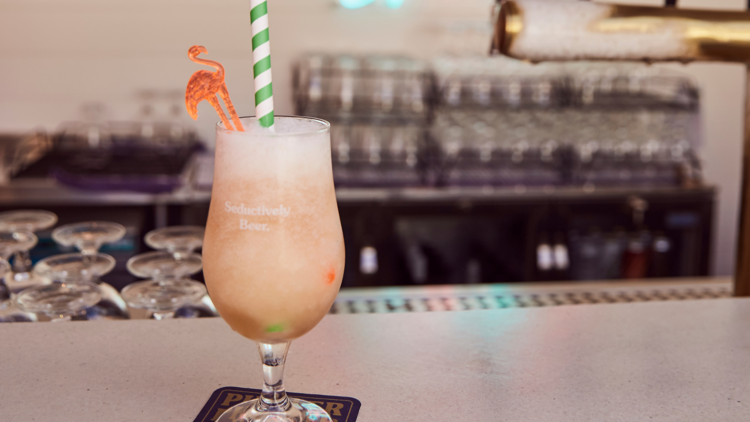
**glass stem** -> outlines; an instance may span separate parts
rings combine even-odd
[[[29,251],[17,251],[13,256],[13,271],[16,273],[25,273],[30,271],[32,264],[30,257]]]
[[[286,394],[283,382],[283,376],[286,357],[290,344],[289,342],[270,344],[258,342],[258,347],[263,366],[264,385],[257,406],[258,410],[267,412],[282,411],[288,410],[291,406]]]
[[[190,248],[172,247],[174,248],[169,248],[168,251],[172,253],[177,261],[181,259],[187,255],[193,252]]]
[[[72,315],[66,314],[62,314],[58,315],[49,315],[50,317],[51,322],[55,323],[56,322],[63,322],[72,321]]]
[[[152,313],[155,320],[159,320],[172,319],[174,318],[175,312],[173,311],[161,312],[157,311]]]
[[[82,254],[88,256],[96,255],[97,254],[99,249],[99,245],[95,243],[90,243],[86,242],[88,243],[83,243],[79,245],[79,249]]]

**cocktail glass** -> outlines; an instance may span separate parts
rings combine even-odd
[[[25,250],[29,250],[37,244],[37,237],[32,233],[27,231],[7,232],[0,231],[0,258],[7,260],[17,252]],[[9,267],[7,271],[11,271]]]
[[[21,322],[33,322],[37,321],[36,314],[19,309],[14,300],[8,299],[0,301],[0,323]]]
[[[53,213],[47,211],[37,210],[20,210],[0,213],[0,231],[4,231],[16,233],[21,232],[30,232],[34,233],[43,230],[51,228],[57,221],[57,216]],[[9,288],[10,292],[14,294],[28,287],[44,284],[50,284],[49,280],[38,277],[32,272],[32,263],[30,258],[29,251],[34,245],[26,249],[17,251],[13,255],[13,273],[6,278],[6,284]]]
[[[122,291],[122,296],[131,308],[150,310],[155,320],[173,319],[176,311],[185,305],[199,301],[206,293],[206,288],[200,283],[187,279],[178,279],[174,280],[151,280],[129,284]]]
[[[51,280],[55,282],[70,285],[77,283],[92,283],[98,286],[100,293],[100,300],[90,306],[86,310],[86,319],[125,319],[129,318],[126,304],[115,288],[99,279],[112,271],[116,263],[115,259],[110,255],[99,253],[88,255],[81,253],[70,253],[48,257],[38,262],[34,268],[34,272],[40,276]]]
[[[205,228],[201,226],[173,226],[154,230],[146,234],[145,239],[146,244],[155,249],[160,250],[165,250],[174,253],[179,258],[179,254],[184,254],[191,253],[202,247]],[[204,296],[187,304],[176,311],[173,316],[187,318],[206,316],[218,316],[215,308],[209,296],[206,293]]]
[[[59,227],[53,231],[52,236],[54,241],[63,246],[75,246],[82,253],[86,255],[96,254],[103,244],[112,243],[121,239],[126,233],[125,227],[119,224],[111,222],[105,222],[93,221],[80,223],[70,224]]]
[[[37,243],[37,238],[33,233],[26,231],[17,231],[15,232],[0,232],[0,258],[6,261],[10,260],[13,255],[22,251],[27,251],[33,248]],[[5,281],[5,285],[10,295],[17,293],[27,286],[14,282],[13,277],[14,275],[10,267],[3,267],[1,271],[5,271],[2,275]]]
[[[27,322],[36,321],[37,319],[35,314],[22,311],[16,305],[14,301],[10,299],[10,293],[5,284],[5,279],[0,282],[0,323],[11,322]],[[0,259],[0,274],[7,276],[12,274],[11,267],[7,261]],[[1,279],[5,277],[0,277]]]
[[[165,250],[175,253],[191,253],[202,246],[205,228],[200,226],[174,226],[153,230],[147,233],[145,237],[145,243],[152,248],[158,250]]]
[[[276,117],[275,131],[261,128],[256,118],[242,118],[245,132],[228,131],[220,123],[217,128],[215,173],[209,215],[203,247],[204,274],[210,295],[221,316],[238,333],[257,342],[263,367],[264,384],[260,398],[231,407],[219,418],[219,422],[242,421],[332,421],[325,411],[315,404],[286,396],[283,380],[284,365],[290,342],[311,330],[327,313],[335,300],[344,271],[344,243],[333,183],[329,124],[323,120],[297,117]]]
[[[27,288],[14,297],[14,301],[19,308],[27,312],[42,313],[49,317],[52,322],[69,321],[75,316],[84,312],[88,308],[100,301],[102,292],[96,284],[89,282],[78,282],[76,283],[55,283]]]
[[[155,251],[136,255],[128,260],[127,265],[128,271],[135,276],[143,278],[152,278],[158,280],[162,280],[179,279],[187,277],[200,271],[202,267],[202,260],[200,255],[193,253],[185,254],[178,257],[173,253],[165,251]]]
[[[206,288],[201,284],[186,277],[199,272],[203,264],[200,255],[193,253],[176,253],[164,251],[157,251],[137,255],[128,260],[127,267],[130,273],[138,277],[150,278],[151,280],[130,284],[123,289],[122,295],[129,306],[138,309],[145,309],[151,311],[155,319],[160,320],[173,318],[177,310],[187,304],[198,302],[206,293]]]

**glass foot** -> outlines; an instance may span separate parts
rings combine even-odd
[[[194,253],[184,254],[177,256],[170,252],[160,251],[139,254],[129,259],[127,263],[127,268],[130,273],[138,277],[159,279],[187,277],[200,271],[202,267],[202,260],[200,255]]]
[[[52,237],[54,241],[63,246],[74,246],[82,252],[86,254],[93,254],[97,252],[101,245],[116,242],[123,238],[126,233],[126,228],[120,224],[109,222],[85,222],[83,223],[70,224],[59,227],[52,232]]]
[[[97,285],[89,282],[79,283],[54,283],[50,285],[31,287],[19,293],[15,298],[16,303],[21,310],[34,313],[43,313],[53,320],[70,320],[72,316],[97,303],[101,298],[101,291]]]
[[[288,409],[284,411],[279,410],[267,411],[263,411],[258,408],[259,399],[257,399],[242,403],[228,409],[221,415],[217,422],[322,422],[332,422],[330,416],[319,406],[315,404],[304,400],[289,398],[290,405]]]
[[[37,232],[54,226],[58,220],[57,215],[51,212],[40,210],[19,210],[0,213],[0,230],[13,232],[20,231]]]
[[[154,230],[146,234],[145,239],[145,243],[151,247],[158,250],[167,250],[171,252],[189,253],[202,246],[205,228],[198,226],[174,226]]]
[[[11,273],[6,274],[5,280],[7,287],[11,294],[16,294],[28,288],[40,285],[47,285],[52,283],[52,280],[33,272]]]
[[[19,322],[34,322],[38,320],[36,314],[22,311],[10,300],[6,300],[4,301],[0,301],[0,323]]]
[[[34,268],[34,272],[43,277],[48,278],[54,281],[62,282],[86,280],[96,280],[97,278],[107,274],[115,267],[116,263],[115,259],[108,255],[99,253],[92,255],[85,255],[81,253],[70,253],[68,254],[54,255],[38,262]]]
[[[122,291],[122,296],[129,306],[138,309],[145,309],[155,312],[173,312],[185,305],[199,301],[206,293],[205,287],[200,283],[186,279],[162,281],[151,280],[142,282],[133,283],[125,287]]]

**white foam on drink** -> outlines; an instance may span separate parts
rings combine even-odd
[[[274,132],[267,128],[262,127],[257,119],[251,118],[245,118],[241,119],[245,133],[253,135],[263,135],[272,136],[296,134],[309,133],[314,133],[323,130],[327,125],[322,121],[313,119],[297,118],[291,118],[276,116],[274,126]]]
[[[311,198],[323,191],[333,191],[330,144],[328,125],[322,121],[311,119],[280,117],[275,120],[275,131],[261,127],[257,120],[250,118],[242,119],[246,132],[218,130],[216,139],[215,186],[234,186],[239,190],[250,189],[246,192],[237,191],[235,196],[227,199],[234,205],[244,204],[249,210],[258,207],[291,207],[292,214],[321,214],[317,201]]]

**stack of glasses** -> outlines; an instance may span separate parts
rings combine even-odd
[[[4,279],[8,294],[2,308],[4,312],[0,317],[1,321],[37,320],[33,314],[44,314],[53,321],[68,321],[74,318],[95,319],[104,318],[123,319],[128,317],[126,304],[113,287],[101,281],[100,277],[108,273],[115,267],[114,257],[97,252],[102,245],[120,240],[126,233],[125,228],[119,224],[107,222],[88,222],[61,226],[52,232],[53,240],[63,246],[75,246],[80,252],[52,256],[38,262],[32,272],[29,250],[37,244],[37,238],[32,232],[51,228],[57,221],[57,216],[46,211],[23,210],[0,213],[0,245],[3,261],[0,267],[6,268],[8,259],[13,256],[13,269],[5,272]]]
[[[539,186],[571,185],[578,186],[669,186],[691,185],[700,181],[700,167],[694,151],[699,139],[698,127],[699,113],[697,88],[691,79],[678,72],[639,64],[609,63],[540,64],[534,65],[502,58],[471,61],[446,59],[435,62],[436,78],[440,94],[435,106],[435,119],[429,135],[437,146],[437,180],[446,185]]]
[[[340,56],[308,55],[297,63],[294,70],[294,83],[296,107],[314,115],[338,118],[366,119],[397,118],[412,120],[423,120],[427,118],[429,97],[432,85],[426,63],[405,57],[381,56],[360,57],[345,55]]]
[[[101,116],[80,121],[63,123],[52,138],[35,149],[35,156],[16,161],[10,175],[15,178],[51,178],[65,185],[81,189],[110,191],[121,190],[154,193],[171,192],[185,184],[185,173],[194,154],[202,150],[202,146],[195,131],[184,125],[175,118],[168,120],[156,120],[146,115],[141,121],[103,121]]]
[[[327,120],[332,123],[331,134],[334,179],[337,186],[358,187],[393,187],[416,186],[424,184],[422,158],[425,128],[428,121],[432,84],[425,62],[401,57],[367,57],[311,55],[300,60],[295,68],[295,94],[297,114],[316,116]]]
[[[186,277],[201,270],[201,257],[193,252],[202,245],[203,227],[181,226],[155,230],[146,234],[146,243],[153,248],[164,250],[137,255],[129,260],[128,267],[132,274],[151,280],[132,284],[123,289],[122,296],[110,285],[102,281],[101,277],[112,271],[116,263],[112,256],[99,252],[101,245],[119,241],[127,233],[124,226],[109,222],[86,222],[61,226],[52,232],[53,241],[64,247],[76,247],[79,252],[51,256],[41,260],[33,267],[28,253],[38,242],[34,233],[54,227],[58,216],[47,211],[23,210],[0,213],[0,272],[5,282],[0,284],[0,322],[38,321],[37,314],[43,314],[52,321],[69,321],[75,319],[128,319],[130,315],[128,307],[149,310],[155,319],[171,318],[176,314],[181,317],[215,316],[216,313],[203,285]],[[8,263],[12,258],[13,266]]]
[[[194,251],[201,247],[203,242],[204,228],[195,226],[177,226],[151,231],[145,237],[146,244],[158,251],[136,255],[128,261],[127,268],[133,275],[150,280],[131,284],[123,289],[122,294],[130,307],[150,311],[155,319],[160,320],[173,318],[182,307],[193,305],[197,306],[205,298],[204,312],[215,315],[215,311],[206,294],[206,289],[204,285],[188,278],[202,269],[202,257]],[[198,313],[197,307],[190,307],[187,312]]]
[[[332,154],[336,186],[358,187],[431,186],[686,186],[701,183],[700,166],[695,152],[699,138],[699,104],[697,87],[689,77],[671,70],[639,64],[617,63],[547,63],[534,65],[505,58],[439,58],[429,66],[401,58],[356,58],[349,56],[308,56],[297,64],[295,81],[297,113],[332,120]]]

